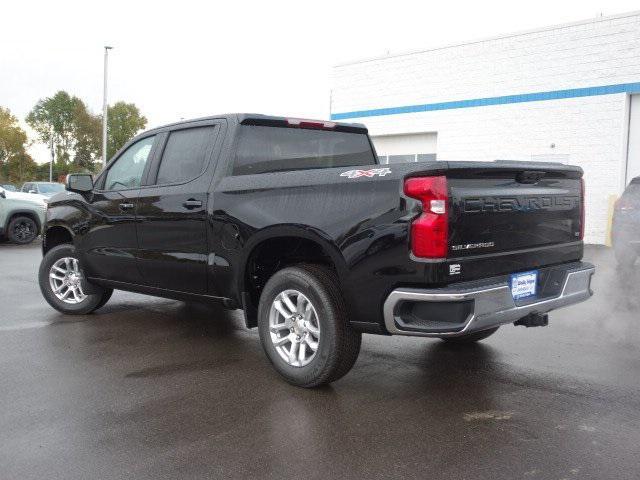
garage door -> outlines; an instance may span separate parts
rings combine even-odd
[[[629,134],[627,160],[627,168],[626,183],[628,184],[632,178],[640,176],[640,95],[631,95],[630,113]]]
[[[436,160],[437,132],[426,132],[422,133],[374,136],[372,138],[381,163],[399,163],[421,161],[431,161]]]

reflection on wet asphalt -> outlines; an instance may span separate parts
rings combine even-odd
[[[0,287],[0,479],[83,478],[446,478],[516,478],[637,479],[640,471],[640,268],[620,274],[606,248],[588,248],[587,257],[599,267],[594,282],[595,297],[591,301],[552,314],[550,327],[532,329],[508,326],[483,343],[466,348],[452,347],[435,340],[365,335],[359,361],[344,379],[318,391],[293,388],[279,379],[262,354],[256,331],[244,330],[241,313],[119,292],[93,316],[65,317],[52,310],[41,298],[36,281],[40,245],[18,247],[0,243],[0,258],[4,272]]]

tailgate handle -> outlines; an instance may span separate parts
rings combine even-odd
[[[190,209],[202,207],[202,202],[198,200],[193,199],[189,199],[183,203],[184,208]]]
[[[538,171],[520,171],[516,176],[516,180],[518,183],[529,184],[534,184],[541,180],[546,174],[546,172]]]

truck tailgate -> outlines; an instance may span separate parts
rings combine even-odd
[[[579,168],[556,165],[532,167],[528,162],[525,168],[518,168],[513,162],[497,163],[491,167],[469,168],[470,162],[465,162],[465,168],[450,161],[451,168],[447,173],[449,192],[449,257],[465,257],[492,253],[513,251],[549,245],[564,244],[581,240],[582,218],[582,172]]]

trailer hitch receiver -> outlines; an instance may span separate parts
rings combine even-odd
[[[521,318],[514,322],[515,326],[536,327],[548,326],[549,321],[548,318],[548,314],[539,313],[535,312],[532,312],[527,315]]]

